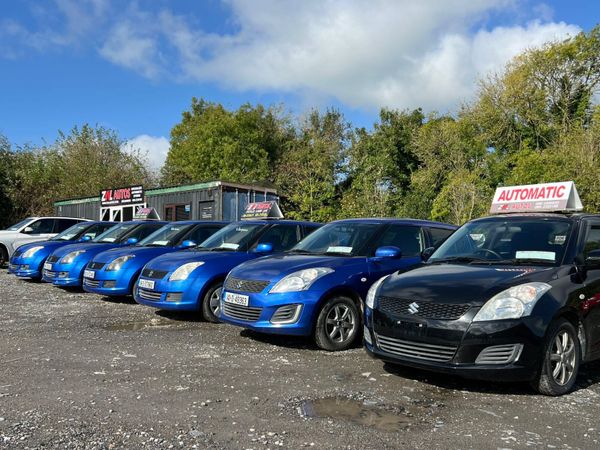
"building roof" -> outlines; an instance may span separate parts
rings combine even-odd
[[[206,182],[186,185],[162,187],[154,188],[145,190],[145,196],[150,196],[199,190],[214,188],[220,186],[250,190],[259,190],[274,194],[277,194],[277,190],[270,186],[266,186],[263,184],[254,184],[236,183],[224,181],[210,181]],[[73,198],[55,201],[53,206],[60,206],[96,202],[100,202],[100,195],[97,196]]]

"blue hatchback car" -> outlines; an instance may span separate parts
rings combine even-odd
[[[144,268],[134,290],[134,299],[141,304],[167,310],[200,311],[207,321],[217,322],[223,281],[230,270],[241,263],[274,252],[282,252],[291,248],[321,225],[313,223],[284,220],[249,220],[230,224],[219,231],[195,248],[160,256],[149,262]]]
[[[40,279],[42,276],[43,265],[50,254],[58,248],[77,242],[84,242],[93,239],[108,229],[116,225],[116,222],[80,222],[47,241],[31,243],[20,246],[16,249],[9,262],[8,271],[19,277],[25,278]]]
[[[100,252],[113,248],[133,245],[168,223],[161,221],[131,221],[116,225],[94,239],[86,243],[68,245],[55,250],[47,259],[43,267],[43,280],[62,287],[73,286],[82,286],[84,269],[91,259]]]
[[[227,222],[184,221],[168,224],[158,230],[139,242],[135,246],[115,248],[98,254],[91,260],[84,271],[83,287],[85,291],[110,296],[132,295],[133,286],[140,274],[144,265],[157,256],[196,246],[225,226]]]
[[[319,348],[331,351],[348,349],[361,334],[363,302],[371,285],[380,278],[398,270],[407,270],[421,262],[421,252],[447,238],[457,227],[441,223],[408,219],[351,219],[329,223],[313,233],[285,254],[269,256],[242,264],[231,271],[224,283],[220,313],[220,321],[261,332],[290,335],[313,336]]]

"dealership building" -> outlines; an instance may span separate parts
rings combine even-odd
[[[273,188],[261,185],[233,183],[222,181],[212,181],[203,183],[170,187],[146,189],[142,186],[131,186],[119,188],[109,188],[102,191],[99,196],[61,200],[54,203],[55,212],[58,216],[79,217],[95,220],[118,221],[131,221],[139,210],[153,208],[161,219],[170,221],[187,220],[221,220],[230,221],[239,220],[249,203],[268,201],[279,201],[277,191]]]

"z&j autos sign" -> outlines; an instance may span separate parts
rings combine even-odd
[[[114,206],[135,204],[144,203],[144,191],[143,186],[130,186],[130,187],[102,190],[101,193],[101,206],[105,207],[108,206]]]
[[[573,181],[560,182],[518,186],[498,187],[496,190],[490,211],[492,213],[529,212],[556,211],[578,211],[584,209]]]

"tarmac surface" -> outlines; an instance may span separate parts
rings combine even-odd
[[[319,351],[310,340],[263,336],[234,327],[203,322],[195,315],[160,312],[137,304],[130,299],[113,299],[18,279],[0,270],[0,448],[236,448],[272,449],[279,448],[452,448],[456,449],[557,448],[600,448],[600,363],[584,366],[573,393],[556,399],[535,394],[526,385],[478,382],[391,366],[372,359],[360,348],[338,353]]]

